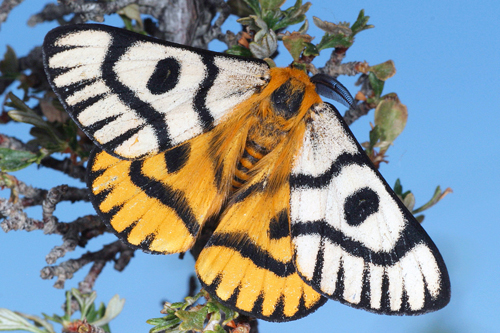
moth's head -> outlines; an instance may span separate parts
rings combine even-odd
[[[262,111],[264,117],[276,117],[276,122],[281,124],[282,129],[286,129],[302,119],[306,116],[313,105],[322,103],[320,95],[341,103],[350,108],[353,105],[354,99],[346,88],[337,79],[325,74],[317,74],[310,77],[303,71],[298,69],[287,67],[289,68],[271,68],[271,79],[265,88],[259,94],[262,99]]]
[[[315,85],[311,82],[309,76],[301,70],[290,68],[271,68],[271,79],[261,94],[262,98],[262,111],[264,117],[276,117],[277,122],[281,124],[283,129],[293,126],[296,122],[301,120],[307,113],[314,104],[322,103],[321,99],[317,93]]]

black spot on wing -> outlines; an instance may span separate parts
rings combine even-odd
[[[171,139],[163,118],[163,115],[156,111],[150,104],[145,102],[136,96],[135,92],[122,83],[114,69],[114,65],[120,58],[133,44],[135,40],[130,38],[125,34],[114,34],[103,64],[101,68],[102,72],[102,77],[106,84],[118,97],[122,102],[136,112],[154,131],[161,151],[170,148],[172,145]]]
[[[174,173],[182,169],[188,160],[190,155],[191,150],[191,146],[189,143],[185,143],[180,145],[165,152],[164,156],[167,169],[169,173]]]
[[[268,232],[270,239],[274,240],[279,239],[290,236],[290,230],[288,210],[284,209],[284,210],[280,211],[276,216],[271,219]]]
[[[170,57],[159,61],[156,66],[154,71],[147,83],[147,88],[152,94],[157,95],[163,94],[171,90],[178,84],[180,69],[180,63],[175,59]]]
[[[367,187],[363,187],[365,188],[360,189],[346,198],[344,204],[344,216],[347,223],[352,226],[358,226],[364,222],[368,217],[378,211],[380,202],[379,197],[376,192],[371,189]]]

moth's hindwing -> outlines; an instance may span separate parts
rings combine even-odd
[[[174,44],[121,29],[100,25],[87,24],[59,27],[48,33],[43,44],[45,70],[51,85],[67,111],[83,131],[103,150],[113,155],[127,159],[135,159],[167,150],[208,130],[219,123],[234,107],[248,98],[269,79],[269,69],[267,64],[261,60],[241,58]]]
[[[197,273],[205,289],[225,304],[251,316],[272,321],[287,321],[297,319],[311,313],[327,300],[301,280],[294,267],[289,228],[289,209],[288,205],[289,189],[287,184],[273,195],[269,196],[257,190],[252,191],[244,200],[233,203],[225,212],[217,229],[200,255],[196,264]]]
[[[295,266],[304,280],[323,295],[355,307],[378,313],[389,314],[418,314],[440,309],[450,301],[450,286],[448,274],[442,258],[435,245],[420,225],[397,197],[368,159],[337,111],[326,103],[313,108],[312,119],[308,124],[302,148],[295,161],[290,181],[291,191],[291,232],[295,255]]]
[[[210,132],[195,138],[165,152],[143,159],[131,161],[119,159],[97,148],[93,152],[89,162],[88,185],[91,190],[91,199],[97,212],[121,239],[134,246],[149,252],[166,253],[184,252],[190,249],[207,217],[217,214],[223,204],[225,196],[214,180],[216,177],[212,161],[208,155],[211,138]]]

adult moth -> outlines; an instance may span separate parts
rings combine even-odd
[[[74,121],[97,144],[88,162],[88,184],[95,209],[107,224],[124,242],[148,252],[168,254],[189,251],[206,223],[212,223],[216,229],[197,259],[196,270],[203,287],[226,305],[246,314],[271,321],[289,321],[308,315],[330,298],[355,307],[382,314],[419,314],[440,309],[449,302],[450,283],[444,262],[434,243],[372,165],[335,108],[321,100],[319,93],[350,104],[353,98],[337,81],[325,76],[312,76],[293,68],[270,68],[264,61],[237,57],[178,45],[107,26],[91,24],[59,27],[48,33],[43,44],[45,69],[51,86]]]

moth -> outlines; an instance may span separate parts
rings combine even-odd
[[[352,100],[348,91],[335,80],[323,75],[310,77],[305,72],[292,68],[271,68],[262,60],[238,57],[174,44],[112,27],[90,24],[58,27],[47,34],[43,45],[44,65],[50,84],[71,117],[96,145],[88,161],[88,185],[92,202],[97,212],[118,237],[131,246],[148,252],[166,254],[187,252],[193,245],[204,227],[213,226],[214,231],[197,259],[196,272],[204,288],[222,303],[242,313],[269,321],[290,321],[306,316],[330,299],[379,314],[406,315],[420,314],[443,308],[450,300],[450,282],[445,264],[434,243],[373,166],[336,109],[321,99],[319,93],[350,104]]]

